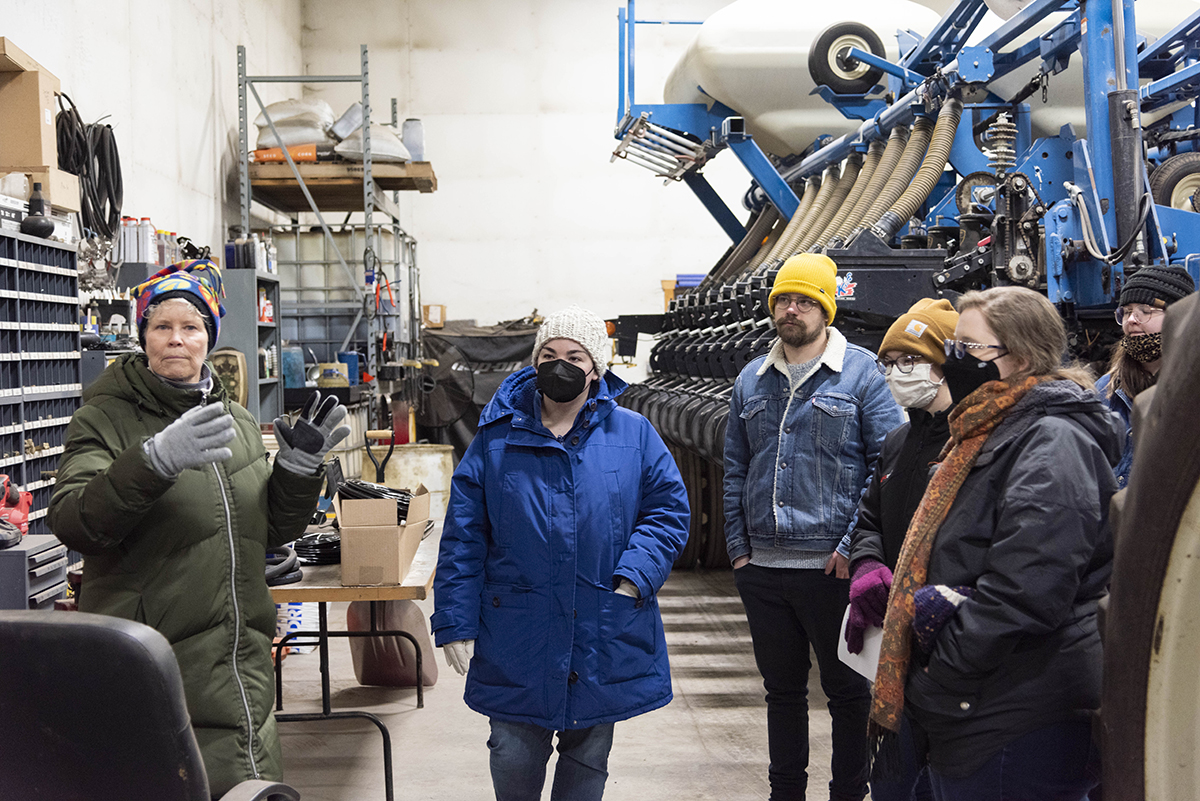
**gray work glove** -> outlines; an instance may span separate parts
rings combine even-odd
[[[236,435],[233,416],[225,413],[222,403],[194,406],[145,443],[144,447],[154,471],[164,478],[175,479],[186,469],[197,468],[216,462],[224,462],[232,457],[231,449],[223,446],[234,439]]]
[[[338,443],[350,434],[349,426],[339,426],[346,416],[347,410],[335,397],[329,396],[322,403],[319,392],[314,392],[303,408],[294,426],[282,418],[276,418],[274,422],[274,434],[280,450],[275,460],[280,466],[296,474],[306,476],[314,475],[323,464],[325,455]]]

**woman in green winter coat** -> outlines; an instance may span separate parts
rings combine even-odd
[[[281,754],[272,711],[272,671],[270,655],[276,613],[264,579],[265,549],[291,541],[302,533],[313,512],[323,479],[323,455],[346,434],[344,406],[328,409],[317,424],[303,418],[294,429],[275,420],[280,449],[272,469],[263,446],[258,422],[229,396],[204,359],[217,340],[222,313],[219,269],[204,259],[169,266],[136,289],[139,337],[145,352],[118,357],[84,394],[84,404],[72,418],[48,514],[50,528],[63,543],[85,555],[79,609],[143,622],[161,632],[172,644],[182,675],[188,706],[214,797],[245,779],[281,779]]]

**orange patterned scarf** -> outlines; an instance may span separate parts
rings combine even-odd
[[[925,584],[932,547],[940,527],[989,435],[1023,396],[1038,383],[1049,380],[1051,376],[1031,376],[1017,382],[993,381],[983,385],[956,406],[949,416],[951,438],[942,452],[943,460],[929,484],[909,527],[897,562],[885,617],[880,659],[873,691],[873,702],[870,717],[870,730],[876,751],[887,732],[898,732],[904,705],[904,692],[910,657],[915,592]]]

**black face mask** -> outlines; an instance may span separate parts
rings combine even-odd
[[[578,397],[585,389],[587,374],[583,369],[564,360],[559,359],[542,363],[537,369],[536,386],[546,397],[560,403],[570,402]]]
[[[942,368],[943,374],[950,393],[953,404],[957,404],[977,389],[987,382],[1000,379],[999,367],[992,361],[981,361],[968,354],[959,360],[953,353],[946,358]]]

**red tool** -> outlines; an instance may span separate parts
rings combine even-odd
[[[32,500],[32,494],[17,488],[8,475],[0,474],[0,520],[5,520],[18,527],[23,535],[28,533],[28,518]]]

